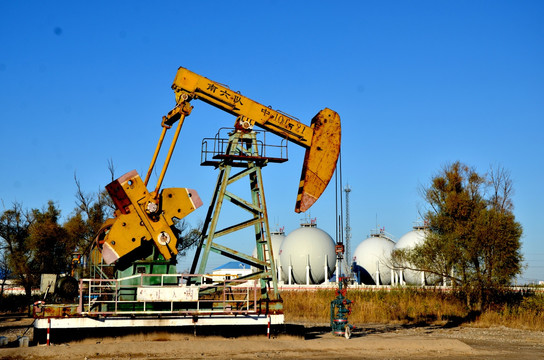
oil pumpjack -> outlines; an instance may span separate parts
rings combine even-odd
[[[106,220],[93,243],[87,260],[90,270],[89,277],[79,279],[78,302],[62,304],[39,303],[34,306],[35,330],[38,335],[50,329],[70,329],[142,327],[164,327],[210,325],[259,325],[283,323],[283,306],[278,290],[261,169],[269,163],[287,161],[286,152],[280,156],[266,156],[266,147],[257,138],[256,126],[275,134],[306,149],[294,212],[303,212],[310,208],[323,193],[334,173],[340,150],[340,119],[337,113],[327,108],[319,111],[308,126],[291,116],[258,103],[223,85],[180,67],[172,84],[177,104],[161,121],[162,131],[144,181],[134,170],[105,186],[116,208],[113,218]],[[237,117],[234,128],[224,139],[218,134],[213,140],[213,151],[207,140],[203,141],[203,165],[212,165],[220,170],[197,247],[190,274],[178,274],[175,269],[179,235],[175,223],[203,205],[196,190],[184,188],[160,189],[185,119],[192,112],[191,100],[200,100]],[[211,251],[250,265],[258,270],[243,278],[215,281],[206,271],[208,256]],[[243,254],[215,241],[219,237],[249,227],[254,228],[257,257]],[[249,213],[249,219],[217,230],[219,215],[226,200]],[[178,123],[155,188],[148,191],[148,183],[155,166],[166,133],[176,122]],[[228,190],[230,185],[248,179],[251,198],[246,200]]]

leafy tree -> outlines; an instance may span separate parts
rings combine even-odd
[[[428,205],[428,210],[425,215],[428,225],[428,232],[425,241],[411,250],[395,251],[393,255],[394,262],[398,264],[411,264],[412,269],[425,271],[451,280],[453,285],[459,286],[466,295],[467,304],[478,310],[492,301],[494,293],[511,283],[515,276],[521,272],[522,266],[521,244],[522,226],[514,220],[512,199],[513,189],[509,173],[501,168],[491,169],[488,174],[480,175],[472,168],[459,162],[444,167],[431,181],[430,185],[422,190],[423,195]]]
[[[31,257],[30,250],[27,243],[30,223],[30,217],[28,213],[24,212],[20,203],[14,203],[12,208],[3,211],[0,217],[0,234],[5,252],[5,260],[10,271],[14,279],[18,280],[20,284],[24,287],[27,294],[30,295],[33,283],[33,279],[29,276],[30,272],[30,261]]]
[[[12,208],[4,211],[0,217],[0,235],[3,245],[6,264],[12,277],[24,287],[26,295],[30,298],[32,287],[39,285],[41,273],[62,273],[69,270],[70,256],[70,245],[68,241],[66,232],[59,223],[60,212],[51,200],[46,208],[42,210],[34,209],[30,211],[24,211],[21,204],[15,203]]]
[[[7,250],[3,247],[0,251],[1,251],[0,256],[0,279],[1,283],[0,288],[0,302],[2,301],[3,297],[4,289],[7,281],[10,275],[10,271],[8,262],[7,257]]]
[[[36,282],[39,283],[39,278],[42,273],[53,273],[57,274],[69,271],[72,248],[69,243],[66,230],[59,224],[60,216],[60,210],[56,208],[53,202],[49,201],[46,209],[41,211],[36,209],[32,209],[32,221],[29,227],[29,237],[27,241],[31,256],[32,275],[37,276]]]

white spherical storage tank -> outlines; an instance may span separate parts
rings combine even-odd
[[[279,251],[279,255],[282,271],[282,281],[289,282],[289,268],[291,270],[292,282],[299,284],[318,284],[322,283],[331,276],[334,270],[336,260],[335,249],[335,244],[332,238],[324,231],[315,227],[302,227],[291,232],[284,240]],[[327,273],[325,273],[325,267],[327,267]]]
[[[353,259],[356,265],[364,269],[370,276],[374,282],[374,284],[385,285],[391,285],[391,253],[395,245],[395,243],[390,239],[380,234],[376,234],[364,240],[359,244],[354,252]],[[379,272],[379,279],[377,279],[377,272]],[[364,277],[361,281],[365,283]]]
[[[402,280],[409,285],[425,285],[425,282],[430,283],[434,283],[438,281],[438,276],[426,276],[425,280],[423,272],[406,268],[414,268],[410,263],[397,264],[399,271],[402,271]],[[426,231],[423,226],[416,226],[413,230],[403,235],[396,244],[394,250],[410,250],[421,244],[425,241]]]

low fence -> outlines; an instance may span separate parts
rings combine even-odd
[[[176,314],[193,315],[216,314],[248,314],[257,313],[260,290],[254,283],[241,280],[227,280],[205,284],[210,275],[164,274],[159,275],[147,274],[140,274],[118,279],[80,279],[78,313],[89,316],[98,315],[125,315],[132,314],[137,315]]]

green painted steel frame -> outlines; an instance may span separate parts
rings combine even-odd
[[[277,283],[276,268],[273,256],[272,246],[262,178],[261,168],[267,165],[266,158],[259,156],[256,132],[235,131],[229,135],[229,142],[225,154],[221,156],[222,160],[219,164],[219,173],[214,193],[204,223],[201,238],[197,248],[191,269],[194,274],[200,259],[199,274],[204,274],[208,262],[208,258],[211,251],[258,268],[260,270],[246,278],[260,279],[261,293],[261,298],[269,300],[280,300]],[[254,225],[257,254],[257,259],[249,255],[244,254],[214,242],[215,238],[244,229]],[[233,204],[250,213],[253,218],[217,231],[217,225],[224,200],[228,200]],[[251,201],[245,200],[226,190],[228,186],[247,177],[249,179],[251,194]],[[239,160],[241,154],[247,157],[247,167],[241,171],[231,176],[233,164],[229,156],[239,159],[235,167],[240,167]],[[270,280],[272,282],[273,294],[268,294],[268,286]],[[268,249],[269,258],[267,260],[266,249]]]

